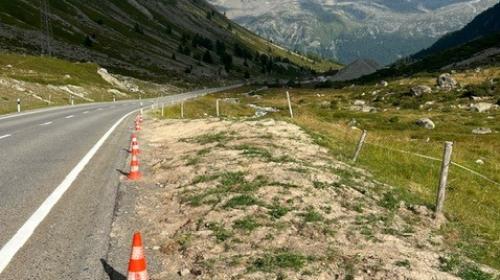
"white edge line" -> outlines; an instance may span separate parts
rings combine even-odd
[[[49,125],[53,123],[54,122],[51,121],[47,122],[40,124],[40,126],[44,126]]]
[[[73,116],[75,115],[71,115],[64,117],[67,119],[75,117]]]
[[[0,136],[0,139],[3,139],[11,136],[11,134],[5,134],[7,135]]]
[[[0,275],[16,254],[24,245],[27,242],[38,226],[45,218],[75,180],[79,174],[93,157],[111,134],[122,121],[138,110],[133,110],[125,115],[115,123],[89,151],[71,171],[50,195],[45,200],[16,233],[0,250]]]

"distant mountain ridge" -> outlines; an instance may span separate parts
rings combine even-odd
[[[46,2],[50,4],[48,18],[51,26],[50,47],[54,56],[74,61],[92,61],[115,72],[147,79],[160,80],[168,80],[216,81],[220,79],[240,79],[269,74],[293,75],[305,69],[315,67],[318,62],[277,47],[228,19],[203,0],[73,0],[54,0]],[[40,54],[42,42],[40,1],[17,0],[13,1],[0,1],[0,50],[19,53]]]
[[[428,47],[444,34],[461,28],[479,13],[496,4],[498,0],[420,0],[416,1],[390,0],[283,0],[208,0],[221,11],[227,12],[228,17],[264,37],[304,53],[310,52],[336,59],[345,64],[360,58],[371,58],[382,64],[388,64]]]
[[[429,48],[417,53],[412,57],[417,58],[421,58],[444,50],[462,45],[473,40],[500,32],[500,1],[499,3],[485,11],[476,17],[462,29],[458,31],[445,35]]]

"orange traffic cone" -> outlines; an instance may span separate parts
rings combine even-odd
[[[129,262],[128,271],[128,275],[127,280],[147,280],[149,279],[147,271],[147,266],[144,254],[144,250],[143,248],[141,234],[138,232],[136,232],[133,237],[132,247],[131,254]]]
[[[130,165],[130,171],[128,175],[128,179],[133,180],[137,180],[141,178],[142,176],[142,175],[139,170],[139,162],[137,156],[137,155],[132,154],[132,157]]]
[[[131,145],[130,150],[129,150],[131,154],[139,155],[138,154],[140,153],[139,146],[137,138],[138,137],[134,134],[132,134],[131,139]]]
[[[136,121],[135,124],[135,129],[136,131],[140,131],[141,129],[139,121]]]
[[[137,141],[133,142],[132,143],[131,153],[132,155],[136,155],[140,154],[140,152],[139,145]]]

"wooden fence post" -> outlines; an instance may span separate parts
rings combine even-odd
[[[358,158],[362,148],[367,136],[367,131],[365,130],[364,129],[357,145],[352,161],[355,162],[356,162]]]
[[[290,116],[293,120],[294,117],[291,103],[290,95],[288,91],[286,91],[287,100],[290,114]]]
[[[452,150],[453,146],[453,142],[446,141],[444,146],[443,161],[442,161],[440,177],[439,186],[437,194],[436,202],[435,217],[438,218],[442,215],[442,212],[445,199],[446,188],[449,168],[451,161]]]
[[[181,105],[181,119],[185,118],[184,117],[184,103],[182,100]]]

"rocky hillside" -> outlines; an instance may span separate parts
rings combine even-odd
[[[232,19],[263,36],[303,52],[314,52],[326,57],[335,58],[345,64],[361,57],[372,58],[384,65],[428,47],[443,35],[461,28],[478,14],[497,3],[497,0],[446,0],[442,1],[428,0],[423,1],[363,0],[359,1],[343,0],[336,1],[322,0],[281,0],[275,1],[253,0],[209,0]]]
[[[500,32],[500,3],[499,3],[479,15],[462,29],[447,35],[442,38],[429,48],[418,53],[413,57],[420,58],[434,54],[447,49],[457,47],[471,41]]]
[[[50,41],[42,40],[40,1],[19,0],[21,1],[0,1],[0,49],[21,53],[38,54],[44,51],[41,46],[50,46],[49,52],[54,56],[75,61],[92,61],[115,72],[137,77],[158,80],[170,80],[180,76],[184,79],[212,81],[229,78],[246,78],[264,74],[283,75],[294,75],[306,68],[318,68],[320,63],[290,52],[268,42],[232,22],[216,11],[204,1],[192,0],[121,0],[103,1],[91,0],[87,1],[69,0],[62,1],[48,0],[49,10],[48,14]],[[322,65],[328,68],[335,65]]]

